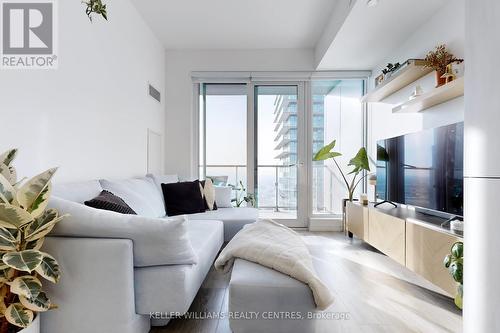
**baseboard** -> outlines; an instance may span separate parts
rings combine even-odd
[[[343,230],[343,226],[342,219],[310,219],[309,226],[309,231],[316,232],[339,232]]]

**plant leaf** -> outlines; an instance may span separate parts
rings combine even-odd
[[[33,312],[27,309],[20,303],[15,303],[10,305],[7,309],[5,313],[6,318],[9,323],[18,327],[25,328],[29,326],[33,320],[34,316]]]
[[[35,250],[25,250],[20,252],[11,252],[4,255],[2,259],[5,264],[9,266],[18,270],[27,272],[31,273],[33,271],[41,264],[43,257],[43,253],[39,251]]]
[[[43,237],[33,241],[28,241],[26,244],[26,250],[40,250],[43,244],[45,239]]]
[[[23,276],[15,278],[10,284],[10,290],[12,293],[32,299],[36,298],[41,291],[42,285],[40,281],[35,277],[27,275],[28,276]]]
[[[314,155],[313,160],[314,161],[321,161],[340,156],[343,154],[339,153],[330,151],[335,147],[336,143],[336,140],[333,140],[331,143],[323,147]]]
[[[16,241],[17,239],[15,235],[8,229],[0,226],[0,238],[7,241],[12,243]],[[16,234],[16,232],[13,233]],[[12,228],[11,230],[13,230]]]
[[[354,166],[354,169],[348,174],[358,173],[362,171],[363,170],[370,171],[369,163],[367,154],[366,150],[363,146],[358,152],[355,157],[350,160],[348,166]]]
[[[57,168],[52,168],[34,177],[23,184],[17,193],[17,200],[20,205],[35,217],[37,217],[43,213],[47,205],[51,190],[50,181],[57,170]]]
[[[51,231],[55,224],[62,220],[65,216],[58,216],[57,210],[53,209],[47,209],[43,214],[38,217],[26,228],[25,237],[27,241],[33,241],[41,238],[48,234]]]
[[[8,281],[13,275],[13,269],[10,267],[2,263],[0,263],[0,283],[4,283]],[[2,298],[1,295],[0,298]]]
[[[18,150],[16,149],[12,149],[10,150],[9,150],[0,155],[0,163],[2,163],[6,165],[6,166],[10,166],[10,165],[15,158],[17,154]]]
[[[462,258],[463,256],[463,243],[461,242],[458,242],[454,243],[451,249],[451,253],[453,257],[458,258]]]
[[[44,312],[50,309],[51,307],[51,303],[47,296],[44,292],[40,292],[36,298],[27,298],[23,296],[20,296],[19,299],[22,305],[26,308],[35,312]]]
[[[449,269],[449,271],[455,281],[459,283],[463,283],[463,264],[459,262],[455,261],[454,261],[450,264]]]
[[[0,226],[6,228],[11,229],[15,229],[19,228],[24,225],[33,221],[32,215],[27,212],[19,207],[8,204],[0,204]]]
[[[0,175],[0,194],[3,202],[8,204],[12,203],[16,195],[16,192],[14,188],[8,180],[1,174]]]
[[[60,276],[60,268],[55,258],[54,258],[48,254],[43,253],[43,258],[41,263],[35,270],[38,274],[49,281],[53,283],[58,283]]]
[[[0,163],[0,174],[6,178],[8,180],[11,185],[15,184],[17,179],[17,174],[15,168],[11,166],[6,165],[2,163]]]
[[[16,244],[1,238],[0,239],[0,251],[7,252],[16,251]]]
[[[449,267],[451,263],[451,256],[449,253],[444,259],[443,263],[446,268],[450,268]]]

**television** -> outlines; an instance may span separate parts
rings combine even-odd
[[[462,122],[378,141],[377,146],[377,171],[376,194],[378,200],[384,200],[416,207],[426,211],[448,213],[446,214],[463,217],[463,154],[464,124]]]

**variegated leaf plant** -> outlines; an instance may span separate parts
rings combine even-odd
[[[58,263],[51,255],[40,251],[45,237],[64,216],[60,216],[55,209],[46,209],[51,192],[51,180],[57,169],[50,169],[26,181],[18,181],[16,171],[12,165],[17,153],[15,148],[0,155],[0,324],[0,333],[5,333],[20,330],[29,326],[37,314],[55,307],[42,289],[42,278],[56,284],[60,278],[60,269]]]

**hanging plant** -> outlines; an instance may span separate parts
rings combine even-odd
[[[107,20],[107,15],[106,4],[103,4],[101,0],[88,0],[87,2],[83,1],[83,3],[87,6],[86,11],[87,16],[89,17],[90,21],[92,21],[92,15],[95,14],[102,15],[103,18]]]

